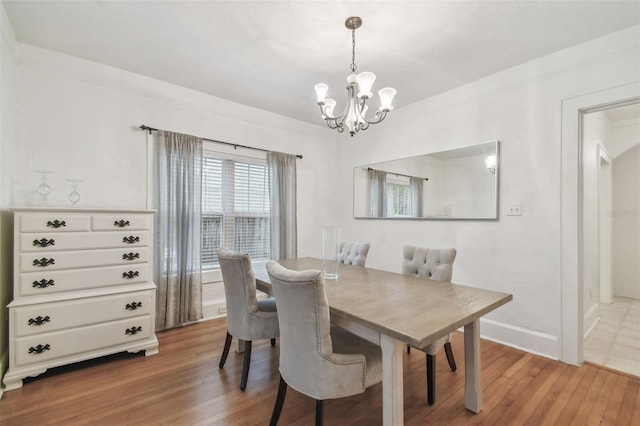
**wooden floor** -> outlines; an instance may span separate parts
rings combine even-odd
[[[238,389],[243,356],[232,351],[224,369],[219,371],[218,364],[225,337],[225,319],[219,319],[160,333],[160,354],[147,358],[138,354],[123,354],[52,370],[36,378],[27,380],[23,388],[5,393],[0,403],[0,425],[268,425],[276,393],[279,375],[277,371],[278,347],[272,348],[267,341],[254,343],[248,386],[244,393]],[[482,341],[482,374],[484,401],[482,413],[475,415],[463,409],[464,365],[462,334],[455,333],[453,347],[458,367],[457,372],[450,372],[443,352],[437,355],[436,404],[431,406],[426,405],[425,354],[415,350],[405,357],[404,391],[405,425],[441,424],[454,425],[480,424],[491,425],[640,425],[640,379],[616,373],[591,365],[578,368],[487,341]],[[376,385],[361,395],[325,402],[325,425],[381,425],[381,385]],[[313,425],[314,407],[313,401],[289,388],[280,425]]]

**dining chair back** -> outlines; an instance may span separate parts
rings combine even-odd
[[[342,242],[340,243],[338,259],[341,263],[354,265],[357,266],[365,266],[366,258],[368,254],[370,247],[370,243],[348,242]]]
[[[275,346],[275,338],[279,336],[279,327],[277,310],[274,297],[258,300],[256,293],[256,282],[249,254],[234,252],[221,247],[218,251],[218,257],[224,285],[227,314],[227,334],[219,368],[223,368],[226,361],[233,336],[245,342],[243,370],[241,378],[240,389],[244,391],[247,383],[251,355],[252,341],[262,339],[271,339],[271,345]]]
[[[344,397],[361,393],[368,387],[381,381],[382,375],[382,364],[380,347],[337,327],[331,326],[328,301],[325,290],[325,284],[321,271],[313,270],[299,272],[286,269],[275,261],[268,261],[267,269],[279,307],[278,315],[280,326],[280,357],[279,361],[280,381],[279,389],[270,425],[277,425],[288,386],[316,400],[316,426],[323,423],[323,400]]]
[[[452,276],[452,269],[456,256],[457,252],[455,248],[439,249],[424,248],[407,245],[403,247],[403,253],[402,274],[410,274],[439,281],[451,282]],[[418,348],[426,353],[427,400],[430,405],[434,404],[435,400],[435,355],[444,347],[446,356],[451,370],[455,371],[457,368],[450,341],[452,334],[448,334],[424,347]],[[407,353],[410,353],[410,346],[407,346]]]
[[[454,248],[440,249],[431,249],[405,245],[403,248],[403,253],[402,274],[411,274],[440,281],[451,282],[453,264],[455,260],[457,252]]]

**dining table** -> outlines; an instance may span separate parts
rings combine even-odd
[[[465,380],[464,403],[466,409],[478,414],[482,407],[480,324],[481,317],[512,300],[511,294],[387,271],[365,267],[340,264],[337,280],[325,280],[325,287],[330,309],[331,322],[381,347],[382,359],[382,415],[383,425],[402,425],[404,421],[403,370],[403,355],[406,345],[422,348],[453,331],[464,328]],[[309,270],[322,270],[323,259],[308,257],[277,260],[285,268],[298,271]],[[256,268],[256,288],[267,293],[271,290],[270,279],[265,268]]]

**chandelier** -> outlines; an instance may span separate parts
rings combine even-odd
[[[368,109],[367,100],[372,97],[371,89],[376,78],[375,74],[371,72],[362,72],[356,75],[355,52],[355,30],[361,26],[362,22],[361,17],[349,17],[345,22],[346,28],[352,30],[352,62],[350,66],[351,73],[347,77],[347,86],[348,98],[346,107],[341,115],[334,116],[333,112],[337,102],[333,99],[325,98],[328,90],[328,84],[320,83],[315,85],[317,103],[320,107],[321,113],[329,128],[334,129],[341,133],[347,128],[351,136],[361,130],[366,130],[370,124],[380,123],[393,108],[391,104],[396,93],[395,89],[388,87],[382,89],[378,92],[380,99],[380,105],[374,116],[369,119],[365,118]]]

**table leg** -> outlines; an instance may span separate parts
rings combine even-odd
[[[482,408],[481,360],[480,335],[480,327],[479,318],[464,326],[465,369],[465,408],[475,413],[479,413]]]
[[[394,426],[403,425],[404,408],[403,403],[403,350],[405,345],[401,341],[381,333],[380,338],[380,344],[382,352],[382,363],[383,367],[382,378],[383,418],[383,426]]]

